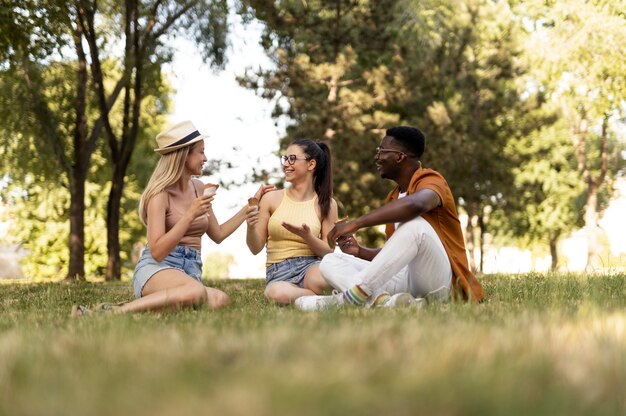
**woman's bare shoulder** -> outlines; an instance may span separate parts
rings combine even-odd
[[[154,202],[158,203],[162,203],[167,201],[168,199],[168,194],[166,190],[162,190],[162,191],[157,193],[151,198],[150,203]]]
[[[265,194],[260,201],[260,205],[272,208],[277,207],[283,197],[284,193],[284,189],[279,189],[270,191]]]

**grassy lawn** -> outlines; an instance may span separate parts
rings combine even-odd
[[[263,301],[261,280],[209,282],[231,294],[232,305],[216,313],[207,309],[119,316],[105,315],[69,318],[71,304],[129,300],[132,292],[128,283],[0,285],[0,415],[374,415],[536,415],[626,415],[626,275],[534,275],[486,276],[482,280],[489,298],[483,305],[446,304],[432,305],[423,310],[363,310],[350,308],[319,313],[302,313],[291,307],[276,307]]]

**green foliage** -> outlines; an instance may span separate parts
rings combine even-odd
[[[306,137],[327,141],[331,146],[334,158],[335,196],[345,214],[356,216],[379,206],[390,187],[373,173],[374,150],[380,137],[380,129],[398,121],[398,116],[385,110],[387,99],[385,95],[386,77],[391,73],[388,67],[393,48],[392,39],[396,29],[392,24],[398,1],[387,0],[378,2],[358,1],[336,2],[248,1],[249,12],[267,26],[261,42],[274,65],[273,69],[250,71],[241,79],[242,84],[257,91],[261,96],[273,101],[275,105],[274,118],[289,120],[286,136],[280,140],[282,148],[298,137]],[[373,230],[369,230],[365,238],[371,242],[381,235]]]
[[[27,256],[22,260],[23,272],[27,275],[36,276],[40,279],[62,279],[67,270],[69,259],[66,236],[69,232],[69,196],[67,175],[54,166],[56,160],[50,153],[49,147],[43,146],[33,136],[9,137],[1,151],[9,162],[0,168],[1,173],[7,182],[0,192],[0,198],[7,206],[6,217],[11,218],[9,239],[27,249]],[[140,196],[158,157],[153,151],[154,136],[161,130],[165,122],[165,115],[161,112],[170,110],[167,95],[170,91],[163,82],[158,91],[161,96],[144,98],[144,113],[141,118],[142,128],[139,133],[137,151],[141,156],[132,159],[125,185],[125,192],[122,202],[120,237],[123,272],[128,273],[134,268],[134,262],[130,255],[134,243],[145,235],[145,229],[138,218],[137,207]],[[110,184],[111,169],[108,148],[101,145],[93,155],[89,175],[90,179],[86,184],[85,215],[85,272],[90,278],[103,276],[108,257],[106,235],[106,207]],[[114,126],[121,122],[121,112],[118,105],[111,110]]]
[[[68,316],[71,304],[129,300],[133,295],[127,285],[104,283],[0,285],[0,369],[0,414],[83,414],[104,415],[119,414],[150,415],[159,414],[258,415],[415,415],[417,409],[425,414],[536,415],[573,414],[623,414],[626,409],[623,393],[626,379],[624,330],[626,299],[626,276],[622,274],[600,275],[530,275],[486,276],[483,280],[489,298],[483,305],[435,304],[421,310],[346,309],[321,313],[302,313],[292,308],[270,305],[264,300],[262,279],[207,282],[229,293],[233,303],[222,311],[203,309],[121,316],[104,315],[73,319]]]
[[[108,260],[116,259],[121,248],[121,263],[127,266],[131,245],[141,230],[135,211],[140,191],[157,158],[131,158],[136,147],[144,154],[152,154],[150,145],[154,136],[161,128],[169,108],[170,89],[160,68],[171,60],[173,52],[166,37],[183,36],[195,39],[204,58],[216,68],[224,66],[228,11],[226,0],[196,0],[188,2],[80,2],[27,0],[3,5],[0,12],[0,116],[4,120],[0,130],[0,152],[9,162],[0,167],[0,174],[24,199],[15,203],[26,210],[35,210],[39,199],[29,195],[28,182],[33,175],[37,183],[65,196],[63,186],[69,191],[69,197],[62,200],[74,209],[63,212],[70,227],[59,216],[52,219],[68,231],[71,253],[60,253],[59,236],[50,245],[48,237],[36,234],[46,229],[33,225],[28,215],[18,227],[29,244],[31,255],[59,260],[57,268],[65,266],[69,257],[68,276],[82,278],[84,273],[83,256],[88,256],[87,273],[102,273],[102,251],[109,244]],[[86,187],[109,193],[108,201],[100,195],[91,212],[91,195],[84,196]],[[106,277],[116,278],[119,271],[114,265]],[[50,276],[59,272],[46,269],[43,275]],[[0,189],[4,202],[9,189]],[[126,221],[118,234],[119,221]]]
[[[574,152],[568,130],[563,120],[553,124],[549,124],[540,127],[510,142],[505,152],[518,166],[513,171],[515,178],[512,189],[514,197],[508,200],[502,210],[493,214],[494,232],[498,237],[514,237],[515,242],[528,246],[539,243],[547,247],[551,238],[557,239],[582,226],[583,222],[582,213],[584,202],[584,188],[577,171]]]
[[[391,186],[377,177],[374,168],[374,149],[386,128],[399,124],[417,125],[427,133],[427,144],[424,165],[439,170],[445,175],[457,197],[472,207],[474,213],[486,205],[497,205],[511,180],[508,160],[502,157],[502,150],[513,132],[508,122],[516,117],[518,97],[515,81],[521,70],[516,58],[520,53],[516,20],[506,3],[485,1],[458,2],[454,1],[420,2],[400,1],[369,2],[365,1],[332,2],[249,2],[255,16],[267,25],[262,44],[275,63],[275,68],[245,74],[242,83],[276,104],[275,118],[287,117],[290,122],[282,146],[302,135],[331,142],[335,161],[335,195],[349,216],[358,216],[380,206]],[[366,237],[370,244],[380,235],[373,229]],[[299,22],[296,30],[292,21]]]
[[[515,132],[513,121],[520,113],[517,80],[525,72],[518,59],[522,51],[519,39],[519,24],[506,2],[474,1],[438,1],[430,3],[411,2],[410,23],[405,29],[410,40],[420,39],[414,48],[403,56],[398,66],[404,75],[403,84],[416,86],[406,103],[405,118],[421,126],[428,133],[424,164],[442,172],[450,184],[454,193],[470,216],[482,215],[486,206],[496,210],[508,193],[511,181],[511,160],[503,156],[502,151]]]
[[[50,182],[68,186],[67,165],[73,151],[72,143],[69,139],[66,146],[60,146],[55,136],[49,137],[45,127],[39,123],[37,112],[50,123],[55,125],[54,134],[65,137],[71,137],[73,104],[71,98],[76,92],[71,80],[73,73],[71,66],[63,63],[52,63],[35,74],[29,72],[27,67],[15,66],[0,71],[0,116],[3,120],[3,124],[0,128],[0,150],[8,163],[4,163],[0,168],[2,175],[8,175],[15,181],[21,181],[26,175],[35,174]],[[41,112],[33,102],[30,87],[45,91],[50,104],[49,112]],[[30,86],[21,81],[26,77],[34,84]],[[61,177],[63,182],[58,182]]]
[[[71,17],[70,2],[62,0],[51,0],[47,1],[35,0],[4,0],[0,8],[0,22],[2,29],[0,33],[0,63],[4,64],[8,61],[25,59],[39,60],[48,58],[54,55],[62,53],[65,47],[71,43],[71,39],[67,34],[64,29]]]
[[[37,280],[64,278],[69,261],[67,248],[65,239],[69,230],[68,215],[69,194],[66,188],[49,186],[47,182],[32,180],[24,184],[12,185],[5,188],[5,194],[10,196],[4,215],[11,219],[7,238],[8,242],[19,244],[26,252],[26,256],[22,261],[22,272],[28,276],[35,276]],[[101,186],[90,183],[87,187],[85,218],[86,216],[85,238],[86,274],[91,277],[100,276],[106,263],[106,237],[102,230],[106,228],[103,217],[105,206],[101,197],[103,190]]]
[[[552,120],[534,127],[534,132],[528,130],[534,123],[525,118],[527,128],[522,128],[518,145],[509,146],[508,152],[522,154],[523,167],[516,172],[516,188],[519,193],[517,200],[510,200],[506,211],[513,221],[504,221],[504,230],[515,228],[514,234],[520,235],[527,232],[526,242],[555,240],[571,230],[584,224],[588,231],[589,259],[596,258],[597,250],[595,232],[599,212],[605,209],[611,193],[613,180],[625,164],[620,154],[626,143],[618,138],[618,132],[623,126],[626,85],[624,60],[615,55],[623,54],[621,46],[625,41],[623,7],[625,2],[583,1],[573,0],[565,2],[532,1],[519,4],[517,12],[522,18],[528,34],[525,46],[529,52],[524,57],[530,70],[524,81],[529,103],[535,100],[541,120]],[[523,152],[524,143],[536,151]],[[531,145],[528,141],[545,143]]]
[[[621,59],[625,42],[623,0],[611,5],[604,1],[532,2],[473,0],[392,1],[376,2],[356,1],[245,1],[245,11],[267,25],[261,42],[275,67],[246,73],[240,82],[275,103],[274,118],[288,121],[287,135],[281,141],[282,147],[298,136],[306,136],[329,141],[335,156],[335,195],[349,216],[358,216],[379,206],[391,185],[380,180],[373,169],[373,149],[386,128],[396,124],[417,125],[426,132],[427,144],[423,164],[443,172],[465,212],[478,219],[482,231],[497,234],[497,241],[518,239],[525,244],[554,240],[582,224],[584,196],[599,190],[597,208],[601,210],[611,190],[611,179],[625,164],[619,155],[624,145],[617,140],[619,126],[623,124],[625,59]],[[364,238],[372,244],[379,235],[374,230]]]

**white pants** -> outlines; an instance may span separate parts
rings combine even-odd
[[[367,292],[372,295],[385,291],[391,294],[408,292],[417,297],[423,297],[428,294],[442,289],[447,294],[451,288],[452,271],[448,256],[437,234],[430,224],[420,216],[400,225],[381,250],[371,262],[341,252],[325,254],[320,265],[321,274],[330,285],[336,289],[345,291],[357,284]]]

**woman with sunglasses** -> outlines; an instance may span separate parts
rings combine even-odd
[[[253,254],[258,254],[265,246],[267,255],[265,296],[269,300],[279,304],[289,304],[299,297],[321,293],[328,286],[319,271],[319,263],[324,255],[333,251],[326,241],[327,234],[333,228],[338,216],[336,202],[332,197],[333,191],[331,155],[328,145],[307,139],[299,139],[290,144],[281,159],[285,180],[292,185],[284,190],[266,193],[258,207],[249,208],[247,219],[247,245]]]

